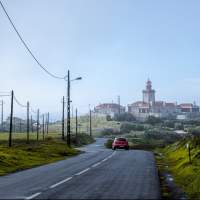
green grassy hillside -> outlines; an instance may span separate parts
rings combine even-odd
[[[178,186],[192,199],[200,199],[200,139],[184,139],[183,141],[177,142],[172,145],[170,145],[159,151],[163,153],[163,160],[164,164],[169,166],[168,170],[173,176]],[[186,144],[190,144],[191,148],[191,160],[192,162],[190,164],[188,150],[186,147]]]

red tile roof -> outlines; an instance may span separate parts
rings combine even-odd
[[[184,104],[180,104],[179,107],[182,108],[193,108],[193,104],[189,103],[182,103]]]

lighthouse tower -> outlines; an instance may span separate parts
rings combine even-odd
[[[152,89],[152,83],[149,78],[146,83],[146,88],[147,89],[143,90],[143,102],[148,103],[153,106],[155,103],[155,90]]]

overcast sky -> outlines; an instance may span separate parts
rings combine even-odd
[[[39,61],[50,71],[59,76],[64,76],[70,68],[72,78],[82,76],[83,80],[72,83],[72,99],[74,107],[78,107],[80,113],[87,112],[89,103],[93,106],[99,103],[117,101],[117,96],[120,95],[122,104],[126,105],[143,98],[141,92],[148,77],[153,81],[153,87],[156,91],[156,99],[172,102],[191,102],[196,101],[199,105],[200,101],[200,32],[199,24],[200,18],[200,0],[168,0],[164,1],[156,0],[44,0],[1,0],[19,31]],[[13,30],[1,7],[0,9],[0,91],[7,91],[14,90],[17,98],[24,104],[28,99],[34,109],[40,108],[42,112],[60,113],[62,96],[66,94],[66,82],[52,78],[39,68],[37,64],[28,53]],[[21,114],[26,111],[15,105],[15,113]],[[6,105],[6,111],[9,112],[9,98],[4,98]]]

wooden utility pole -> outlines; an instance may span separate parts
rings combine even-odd
[[[91,117],[92,119],[91,113],[91,109],[90,111],[90,136],[92,136],[92,120]]]
[[[189,142],[188,144],[187,142],[186,147],[188,150],[189,163],[191,164],[192,163],[191,156],[191,148]]]
[[[78,129],[78,122],[77,111],[77,107],[75,113],[76,111],[76,139],[77,141]]]
[[[42,129],[43,137],[43,141],[45,138],[45,125],[44,114],[42,115],[43,123],[42,121],[43,125]]]
[[[1,107],[2,105],[1,110],[1,126],[2,132],[4,130],[3,121],[3,116],[4,108],[3,110],[4,106],[3,108],[4,104],[3,106],[4,102],[2,99]]]
[[[70,72],[68,69],[68,76],[67,83],[68,81],[67,88],[67,143],[70,148],[71,144],[71,131],[70,116],[71,118],[70,113],[70,102],[71,104],[70,95]]]
[[[39,108],[37,111],[37,142],[39,139]]]
[[[10,120],[10,124],[9,139],[9,147],[13,146],[12,145],[12,133],[13,119],[13,101],[14,93],[12,89],[11,96],[11,109]]]
[[[21,134],[22,132],[22,120],[20,118],[19,131]]]
[[[46,132],[48,136],[49,128],[49,111],[47,114],[46,127]]]
[[[65,106],[64,97],[63,95],[62,108],[62,140],[64,140],[64,108]]]
[[[27,143],[29,143],[29,102],[27,102]]]
[[[190,165],[192,163],[191,156],[191,149],[190,144],[188,150],[189,155],[189,159]]]
[[[32,114],[31,117],[31,131],[33,134],[33,123]]]

